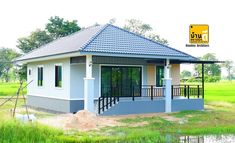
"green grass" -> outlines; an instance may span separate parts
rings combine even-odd
[[[0,96],[9,96],[16,95],[16,93],[20,85],[19,82],[13,83],[8,83],[0,82]],[[26,88],[24,92],[25,94],[26,92]]]
[[[120,122],[126,123],[126,126],[116,127],[109,127],[103,128],[99,131],[78,132],[76,131],[69,132],[55,129],[38,124],[30,124],[20,123],[11,119],[9,113],[9,108],[12,108],[12,102],[7,103],[4,107],[0,107],[0,142],[8,143],[13,142],[19,143],[42,142],[50,143],[51,142],[65,143],[86,142],[164,142],[166,135],[171,135],[173,142],[180,136],[189,135],[209,135],[213,134],[217,135],[226,134],[235,134],[235,82],[227,82],[224,81],[216,83],[205,83],[205,111],[185,111],[167,114],[184,122],[174,121],[169,121],[160,116],[147,117],[127,118],[120,120]],[[0,85],[0,92],[3,92],[3,95],[11,95],[12,89],[17,90],[18,84],[12,84]],[[148,123],[142,126],[133,127],[132,124],[146,122]]]
[[[206,83],[205,86],[205,102],[218,101],[232,102],[235,103],[235,81],[230,81],[232,82],[226,81],[220,81],[222,82],[212,83]]]

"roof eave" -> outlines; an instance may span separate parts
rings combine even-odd
[[[15,60],[14,63],[19,64],[26,64],[32,62],[36,62],[48,60],[52,60],[66,58],[78,56],[81,56],[80,52],[76,51],[72,52],[58,54],[50,55],[38,57],[25,59],[20,59],[20,58]]]
[[[104,52],[84,51],[80,51],[80,54],[83,55],[87,55],[87,54],[99,56],[106,56],[121,57],[126,57],[141,58],[146,58],[159,59],[163,59],[178,60],[182,60],[197,61],[198,59],[193,57],[187,56],[183,57],[185,56],[172,56],[168,55],[170,56],[164,55],[154,55],[138,54],[122,53],[118,53]]]

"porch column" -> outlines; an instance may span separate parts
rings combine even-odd
[[[90,111],[90,112],[94,112],[94,78],[92,76],[92,55],[86,55],[86,77],[84,79],[84,109]]]
[[[164,76],[165,92],[165,112],[169,113],[170,111],[171,113],[171,99],[172,101],[171,96],[171,89],[172,79],[170,77],[170,60],[168,59],[166,59],[164,70]]]

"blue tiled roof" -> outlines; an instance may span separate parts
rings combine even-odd
[[[151,40],[135,34],[125,30],[112,25],[107,24],[100,32],[96,37],[94,37],[92,41],[84,47],[81,51],[91,52],[95,52],[121,54],[128,54],[145,55],[162,56],[166,56],[173,57],[171,56],[178,57],[186,57],[190,59],[196,59],[190,55],[164,45]]]
[[[114,55],[119,56],[133,57],[138,56],[149,58],[150,56],[153,58],[160,58],[179,59],[196,60],[196,58],[183,52],[161,44],[156,42],[125,30],[115,26],[109,24],[105,24],[107,25],[90,27],[80,31],[68,36],[61,38],[43,46],[29,53],[24,55],[15,61],[21,61],[25,60],[62,54],[72,53],[79,52],[82,54],[103,55],[110,56]]]

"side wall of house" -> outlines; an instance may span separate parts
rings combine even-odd
[[[28,85],[27,90],[28,98],[27,103],[28,101],[28,105],[35,107],[48,109],[50,110],[66,112],[70,112],[70,60],[71,59],[67,58],[66,59],[50,60],[46,61],[29,63],[27,66],[28,70],[27,75],[27,79],[29,83],[32,79],[33,81],[32,83]],[[62,65],[62,86],[61,88],[55,87],[55,65]],[[38,86],[38,69],[39,65],[43,67],[43,86]],[[31,75],[29,75],[29,70],[31,70]]]
[[[28,87],[28,94],[30,95],[46,97],[53,98],[65,99],[69,99],[70,97],[70,63],[69,59],[61,59],[59,60],[53,60],[40,62],[30,63],[28,65],[28,70],[31,69],[31,75],[27,74],[28,80],[29,83],[32,79],[33,81]],[[55,64],[62,65],[62,86],[61,88],[55,87]],[[37,68],[40,66],[44,67],[43,68],[43,86],[38,86],[37,82],[38,78],[38,72]]]

